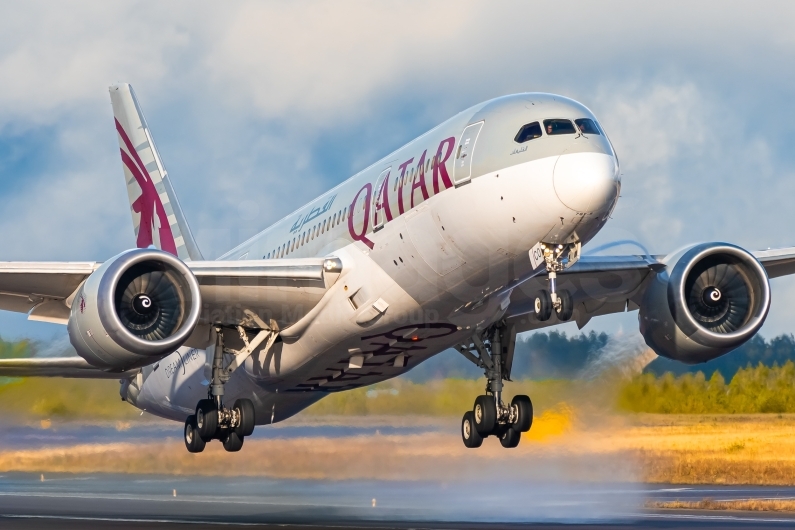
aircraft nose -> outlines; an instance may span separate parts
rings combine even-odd
[[[617,164],[614,157],[606,154],[588,152],[586,153],[574,153],[561,155],[555,165],[553,177],[555,191],[559,199],[566,207],[581,213],[590,213],[609,207],[615,199],[618,189],[619,180]]]

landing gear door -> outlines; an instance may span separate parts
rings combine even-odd
[[[374,231],[378,231],[383,227],[386,220],[386,216],[384,210],[384,197],[388,195],[389,191],[388,189],[389,177],[391,171],[391,167],[389,167],[380,174],[373,189],[373,209],[373,226]]]
[[[469,182],[471,178],[471,171],[472,159],[477,139],[484,122],[483,121],[467,126],[464,130],[458,145],[456,152],[454,179],[454,184],[457,186]]]

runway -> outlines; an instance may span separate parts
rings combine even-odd
[[[495,482],[452,484],[424,482],[270,480],[261,478],[167,477],[131,475],[61,475],[7,474],[0,476],[0,527],[5,528],[180,528],[189,523],[191,528],[308,528],[491,528],[559,528],[563,525],[577,525],[584,528],[750,528],[795,526],[795,515],[712,512],[644,511],[643,501],[677,499],[795,498],[795,488],[747,487],[662,487],[658,485],[616,484],[499,483]]]

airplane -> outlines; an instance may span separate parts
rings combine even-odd
[[[103,262],[0,262],[0,310],[28,313],[28,319],[65,324],[78,357],[0,360],[0,375],[119,379],[121,398],[142,411],[183,423],[187,451],[200,453],[210,441],[219,440],[228,452],[239,451],[256,426],[281,422],[328,395],[397,377],[434,355],[452,347],[485,372],[485,390],[462,417],[461,434],[465,447],[478,448],[491,435],[507,448],[516,447],[534,419],[529,396],[505,397],[504,382],[510,381],[517,334],[574,320],[581,330],[594,316],[638,310],[639,329],[647,345],[659,355],[687,363],[702,363],[731,351],[750,339],[764,323],[771,301],[769,278],[795,273],[795,247],[752,252],[725,242],[704,242],[664,255],[583,255],[583,248],[607,222],[618,201],[621,183],[619,160],[605,131],[591,110],[570,98],[544,93],[523,93],[496,98],[471,107],[392,152],[217,259],[205,260],[192,234],[131,85],[122,83],[109,88],[137,245]]]

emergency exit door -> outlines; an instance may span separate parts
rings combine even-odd
[[[460,185],[469,181],[471,177],[472,161],[476,142],[484,122],[482,121],[465,127],[456,151],[454,181],[456,186]]]

